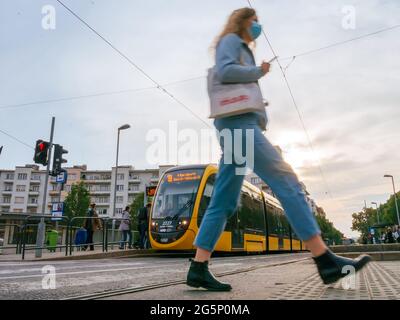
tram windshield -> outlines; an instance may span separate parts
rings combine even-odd
[[[203,173],[203,169],[185,169],[183,170],[175,171],[165,174],[158,188],[152,212],[152,218],[157,219],[161,218],[174,220],[180,218],[190,218],[192,213],[201,178]]]

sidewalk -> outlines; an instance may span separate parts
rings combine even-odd
[[[322,283],[312,260],[306,260],[291,264],[264,268],[244,273],[220,277],[221,281],[230,283],[234,289],[230,292],[212,292],[201,289],[192,288],[185,285],[178,285],[107,298],[114,300],[132,300],[136,299],[143,300],[227,300],[313,300],[374,300],[393,299],[400,300],[400,261],[371,262],[360,272],[356,274],[355,285],[347,290],[349,282],[339,281],[332,285],[327,286]]]
[[[120,257],[131,256],[140,256],[146,254],[153,253],[155,250],[148,249],[144,250],[136,249],[130,249],[122,250],[118,249],[118,245],[115,245],[113,250],[108,248],[108,252],[102,252],[101,247],[94,251],[73,251],[71,255],[65,256],[65,247],[62,251],[52,252],[48,252],[48,250],[42,250],[42,258],[35,258],[35,250],[26,250],[25,257],[24,261],[21,254],[4,254],[0,255],[0,262],[19,262],[30,261],[28,262],[37,261],[60,261],[71,260],[92,259],[115,258]]]

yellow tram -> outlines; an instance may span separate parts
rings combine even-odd
[[[210,200],[218,168],[214,165],[192,165],[175,167],[166,171],[160,179],[153,202],[149,222],[149,237],[152,248],[159,250],[194,250],[193,242],[198,231],[200,224]],[[292,231],[286,218],[283,210],[278,200],[245,181],[242,187],[239,206],[235,212],[228,220],[224,231],[215,247],[215,251],[224,252],[260,252],[283,251],[299,251],[303,249],[302,243]]]

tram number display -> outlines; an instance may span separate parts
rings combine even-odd
[[[165,178],[168,183],[174,183],[188,181],[192,181],[199,180],[201,179],[201,175],[198,172],[194,171],[192,172],[185,172],[171,173],[166,175],[166,178]]]

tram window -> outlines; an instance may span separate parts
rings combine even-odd
[[[200,226],[202,220],[206,210],[210,202],[212,194],[216,176],[217,175],[213,174],[209,176],[204,189],[203,194],[201,198],[200,204],[198,212],[198,226]]]
[[[241,199],[238,214],[239,212],[239,221],[240,219],[239,228],[243,229],[247,228],[264,232],[265,228],[264,220],[263,205],[261,200],[254,197],[250,194],[244,191],[241,195]]]

